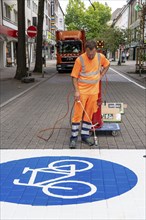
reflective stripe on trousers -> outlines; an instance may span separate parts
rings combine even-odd
[[[72,129],[71,138],[77,138],[79,133],[79,129],[80,123],[72,123]]]
[[[83,120],[81,132],[81,137],[89,137],[89,132],[91,129],[91,123],[84,121]]]

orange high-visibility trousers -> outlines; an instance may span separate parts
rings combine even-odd
[[[80,94],[80,98],[81,104],[82,102],[83,108],[80,103],[80,102],[75,102],[74,109],[74,113],[72,119],[72,123],[80,123],[82,121],[90,122],[91,124],[92,120],[93,113],[97,112],[98,106],[97,107],[98,94],[94,95],[90,95]],[[83,107],[85,110],[86,112],[85,114]],[[86,116],[86,113],[88,113],[87,114]]]

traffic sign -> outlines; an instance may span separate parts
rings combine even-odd
[[[27,35],[31,38],[32,38],[36,37],[37,33],[37,28],[34,26],[29,26],[27,30]]]
[[[103,40],[99,40],[98,42],[97,40],[97,47],[99,48],[103,48],[104,46],[104,41]]]

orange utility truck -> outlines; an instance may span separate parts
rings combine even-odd
[[[57,56],[57,61],[56,68],[59,73],[64,72],[68,70],[72,70],[73,66],[75,61],[78,56],[85,52],[85,31],[83,30],[65,31],[58,31],[60,30],[56,31],[56,38]]]

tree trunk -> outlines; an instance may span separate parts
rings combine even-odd
[[[17,65],[16,74],[14,78],[20,80],[23,78],[21,77],[25,77],[27,72],[26,71],[26,52],[25,35],[25,0],[17,0],[18,10],[18,41],[17,58]]]
[[[42,69],[43,71],[42,67],[43,63],[42,62],[42,48],[43,32],[43,27],[44,11],[44,0],[39,0],[38,13],[38,19],[37,34],[37,38],[36,53],[36,60],[35,65],[34,72],[37,72],[42,73]]]

